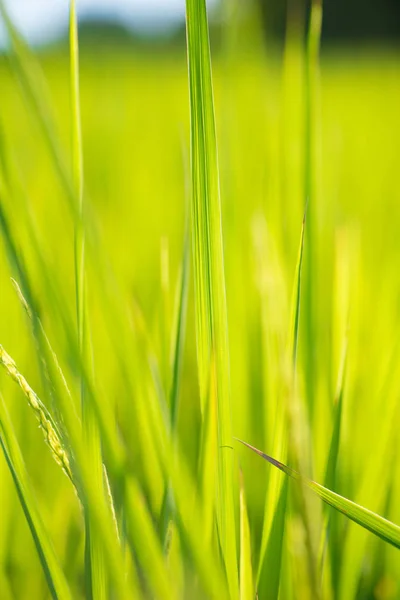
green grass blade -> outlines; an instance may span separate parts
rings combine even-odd
[[[311,5],[309,20],[305,61],[305,131],[304,142],[305,146],[304,169],[304,192],[305,202],[310,204],[309,222],[307,229],[307,256],[305,274],[305,342],[307,350],[305,367],[307,396],[309,415],[311,419],[314,411],[315,390],[314,385],[314,373],[316,368],[315,337],[316,332],[315,315],[316,308],[315,303],[317,262],[316,261],[316,238],[314,227],[317,223],[317,190],[316,186],[317,176],[316,144],[319,84],[319,54],[322,25],[322,0],[312,0]]]
[[[266,499],[263,533],[257,578],[257,588],[261,597],[273,598],[278,596],[280,583],[280,571],[282,563],[283,539],[285,527],[288,487],[277,474],[271,473]],[[292,296],[288,342],[289,380],[284,382],[284,387],[286,395],[286,403],[279,407],[276,414],[273,444],[274,453],[280,456],[286,456],[288,442],[287,429],[289,424],[289,448],[298,458],[300,450],[290,435],[294,427],[296,383],[297,354],[300,314],[301,286],[306,215],[304,212],[297,258]]]
[[[332,436],[329,451],[324,482],[324,486],[330,489],[335,489],[336,485],[336,472],[339,453],[340,435],[342,423],[343,400],[345,381],[347,363],[348,347],[348,340],[347,337],[344,341],[337,388],[334,411],[334,415]]]
[[[73,482],[73,478],[68,454],[63,446],[61,436],[51,415],[46,407],[28,383],[25,378],[19,371],[14,361],[0,344],[0,365],[4,367],[7,373],[11,378],[20,388],[26,397],[29,405],[34,412],[42,430],[46,441],[56,462],[63,470],[69,479]]]
[[[21,452],[3,398],[0,393],[0,443],[15,485],[21,505],[28,523],[39,557],[51,595],[54,600],[68,600],[73,599],[67,583],[39,513],[33,491],[30,485]]]
[[[188,297],[190,266],[190,244],[189,231],[187,226],[185,236],[180,281],[179,286],[178,303],[176,321],[174,332],[172,360],[172,379],[170,393],[170,402],[171,424],[172,432],[176,429],[177,425],[179,406],[179,397],[181,373],[185,339]]]
[[[127,481],[127,517],[128,533],[132,547],[135,548],[139,562],[142,568],[144,576],[152,590],[155,598],[162,600],[171,600],[176,597],[176,591],[167,571],[166,564],[164,560],[162,547],[156,533],[142,493],[132,478]]]
[[[241,475],[240,490],[240,600],[253,600],[254,596],[254,592],[252,571],[251,550],[251,537],[248,516],[243,478]]]
[[[0,12],[11,46],[11,58],[15,72],[34,114],[37,118],[50,152],[61,183],[64,188],[71,212],[74,216],[78,216],[78,203],[74,188],[66,163],[64,155],[56,137],[54,124],[49,107],[47,88],[41,70],[29,50],[26,44],[18,32],[8,14],[4,1],[0,0]]]
[[[300,312],[301,289],[302,269],[303,261],[304,241],[306,218],[306,210],[303,219],[299,246],[295,273],[295,277],[291,307],[291,318],[289,332],[289,348],[293,381],[295,380],[297,360],[297,353],[299,332]]]
[[[186,17],[191,129],[192,214],[192,227],[196,314],[198,366],[201,404],[203,408],[207,397],[207,381],[209,374],[211,355],[215,355],[216,373],[218,437],[218,472],[217,519],[220,542],[232,598],[239,597],[233,488],[233,477],[232,432],[229,381],[229,358],[225,286],[219,179],[210,54],[207,13],[205,0],[186,0]]]
[[[388,543],[400,549],[400,527],[392,522],[356,503],[303,476],[296,471],[270,456],[241,440],[237,440],[287,475],[296,480],[310,489],[326,503],[362,527],[366,529]]]
[[[175,438],[178,421],[180,384],[186,329],[186,322],[188,298],[189,279],[190,269],[190,248],[189,227],[186,227],[181,271],[178,289],[177,302],[172,350],[172,364],[171,368],[172,374],[170,378],[171,384],[169,392],[171,435]],[[162,527],[164,543],[168,537],[169,523],[173,510],[173,498],[172,491],[169,484],[166,487],[162,513]]]
[[[202,502],[202,523],[206,542],[210,543],[215,526],[216,481],[217,468],[216,465],[216,458],[218,450],[217,431],[217,409],[215,361],[211,360],[210,368],[208,396],[203,415],[201,434],[200,452],[198,462],[198,469],[199,491]]]
[[[75,224],[75,282],[78,337],[79,348],[82,362],[87,365],[91,364],[90,341],[90,335],[86,312],[85,233],[83,224],[84,214],[84,177],[80,106],[78,29],[75,0],[70,0],[70,60],[71,82],[72,128],[72,154],[73,178],[76,196],[78,200],[78,214]],[[89,511],[85,516],[86,537],[85,568],[87,596],[96,600],[104,600],[107,596],[107,583],[103,552],[97,538],[97,532],[91,519],[89,506]],[[86,397],[84,380],[81,380],[81,403],[83,428],[87,450],[97,484],[99,494],[104,495],[103,474],[103,469],[98,428],[93,409]]]

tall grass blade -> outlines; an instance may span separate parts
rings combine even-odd
[[[316,289],[316,251],[315,247],[316,239],[314,228],[317,222],[316,216],[317,212],[317,192],[316,183],[317,177],[316,142],[319,84],[319,54],[322,24],[322,0],[312,0],[310,10],[305,61],[305,136],[304,188],[305,202],[310,203],[309,220],[307,231],[307,257],[305,273],[305,345],[307,349],[305,366],[306,372],[306,384],[309,418],[313,419],[315,394],[314,383],[314,375],[316,367],[315,338],[316,329],[315,320],[315,311],[316,307],[314,298]]]
[[[72,154],[73,178],[76,196],[78,200],[78,214],[75,223],[75,280],[78,341],[82,362],[88,366],[91,362],[90,343],[90,335],[86,312],[85,233],[83,224],[84,216],[84,177],[80,106],[78,29],[75,0],[70,0],[70,59],[71,81],[72,127]],[[86,564],[87,595],[92,598],[100,600],[107,598],[107,589],[106,572],[103,553],[97,539],[97,533],[90,515],[90,506],[89,511],[85,514],[86,542],[85,560]],[[104,495],[103,474],[103,469],[98,428],[95,415],[92,407],[86,398],[85,385],[81,379],[81,402],[83,427],[87,452],[93,471],[93,476],[96,480],[99,494]]]
[[[264,525],[257,579],[257,589],[260,597],[273,598],[278,596],[279,591],[282,560],[283,542],[285,527],[288,487],[278,474],[271,473],[266,499]],[[293,429],[293,417],[296,413],[295,406],[297,354],[299,330],[302,268],[303,262],[304,239],[306,211],[303,218],[297,258],[292,296],[288,342],[288,357],[289,365],[288,372],[283,385],[285,396],[276,415],[273,445],[274,453],[281,456],[286,456],[288,441],[287,429],[289,425],[289,437]],[[299,451],[296,444],[289,438],[289,447],[297,456]]]
[[[173,338],[172,340],[171,381],[169,393],[170,419],[171,432],[172,438],[176,437],[178,421],[180,385],[186,329],[186,324],[188,297],[190,266],[190,246],[189,229],[187,224],[185,234],[184,245],[180,278],[178,288],[177,301],[177,305]],[[165,492],[165,496],[163,501],[162,522],[163,537],[165,544],[168,533],[170,517],[173,511],[173,491],[168,483]]]
[[[233,467],[231,417],[229,381],[229,359],[225,283],[217,150],[207,13],[205,0],[186,0],[187,49],[188,59],[191,130],[192,215],[192,227],[197,339],[198,366],[201,404],[203,409],[207,396],[207,382],[209,374],[211,355],[215,354],[216,374],[218,438],[218,472],[217,517],[219,537],[232,599],[239,596],[232,472]]]
[[[158,599],[171,600],[176,597],[176,591],[168,573],[161,545],[155,530],[143,496],[133,479],[127,480],[127,518],[128,534],[132,547],[136,549],[138,560],[142,568],[144,576],[152,590],[154,597]]]
[[[254,600],[254,595],[251,554],[251,537],[248,516],[243,479],[241,475],[240,488],[240,600]]]

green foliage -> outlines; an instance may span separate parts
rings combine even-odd
[[[6,598],[129,598],[302,599],[315,598],[395,600],[400,594],[398,426],[398,334],[400,190],[395,178],[399,134],[397,55],[386,52],[354,56],[330,53],[319,60],[321,4],[313,1],[307,46],[294,4],[290,2],[283,59],[271,47],[264,53],[256,13],[241,14],[240,2],[227,3],[219,53],[211,56],[206,1],[187,0],[187,53],[135,55],[133,45],[95,54],[84,45],[79,55],[75,3],[71,2],[70,47],[36,56],[19,36],[0,1],[1,13],[10,42],[9,55],[0,59],[2,107],[0,139],[0,477],[2,500],[0,527],[0,596]],[[263,449],[272,469],[233,441],[233,435]]]

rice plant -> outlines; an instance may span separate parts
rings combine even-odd
[[[397,51],[386,51],[375,60],[321,52],[322,1],[313,0],[305,16],[289,1],[284,52],[263,44],[257,14],[233,1],[224,3],[221,48],[214,44],[206,0],[186,0],[186,47],[146,57],[132,47],[92,52],[79,35],[76,1],[71,0],[68,45],[39,53],[29,48],[0,0],[0,13],[9,44],[0,61],[2,104],[0,130],[0,424],[2,511],[0,521],[0,598],[174,599],[396,599],[400,593],[400,537],[398,445],[398,334],[400,189],[396,182],[399,79],[396,75]]]

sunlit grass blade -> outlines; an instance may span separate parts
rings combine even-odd
[[[127,508],[126,514],[128,530],[128,534],[132,547],[137,551],[137,557],[143,571],[143,575],[151,588],[155,598],[170,600],[176,597],[176,591],[173,583],[169,575],[164,559],[162,547],[158,538],[143,496],[133,479],[128,479],[127,484],[126,506]]]
[[[177,440],[171,438],[164,416],[157,392],[151,389],[147,395],[145,408],[147,417],[144,423],[149,429],[149,439],[157,455],[164,474],[165,481],[169,481],[173,492],[174,504],[174,514],[181,541],[186,553],[196,570],[199,584],[208,597],[218,599],[227,598],[226,582],[215,547],[206,537],[201,511],[201,504],[198,500],[196,485],[184,455],[177,444]]]
[[[344,345],[338,380],[337,392],[335,402],[335,406],[333,424],[333,428],[326,469],[324,482],[324,486],[330,489],[335,489],[336,485],[336,474],[339,452],[340,436],[342,421],[343,398],[344,392],[346,368],[347,364],[347,352],[348,340],[347,337],[344,341]]]
[[[324,486],[329,489],[336,490],[337,466],[339,456],[340,440],[340,436],[342,424],[343,401],[348,351],[348,339],[346,334],[343,346],[341,362],[339,372],[336,397],[335,399],[333,427],[324,481]],[[323,574],[325,558],[330,537],[336,537],[336,530],[335,515],[327,513],[325,517],[325,521],[322,534],[321,547],[321,569]],[[333,577],[338,577],[337,566],[337,561],[332,554],[331,560]],[[332,553],[336,553],[338,546],[338,539],[333,539],[330,545]]]
[[[305,124],[304,147],[305,152],[304,161],[304,201],[310,204],[307,232],[307,248],[305,278],[305,345],[307,351],[305,357],[306,383],[308,412],[311,420],[314,413],[315,391],[314,387],[315,383],[314,373],[317,365],[314,340],[316,333],[316,298],[317,281],[316,238],[315,227],[317,223],[317,190],[318,168],[316,153],[318,118],[319,75],[319,55],[322,26],[322,0],[312,0],[310,9],[305,60]]]
[[[303,476],[296,471],[270,456],[241,440],[237,440],[263,458],[272,465],[311,490],[326,503],[362,527],[379,537],[386,542],[400,549],[400,527],[379,515],[356,503]]]
[[[80,105],[78,29],[75,0],[70,0],[70,59],[71,81],[72,129],[72,153],[73,177],[76,196],[78,200],[78,213],[75,223],[75,284],[77,323],[79,348],[82,362],[88,366],[91,362],[90,341],[90,332],[86,311],[86,280],[84,215],[84,179]],[[85,571],[87,592],[88,597],[101,600],[106,598],[108,594],[103,552],[97,538],[96,530],[90,516],[90,506],[85,516],[86,536],[86,548],[85,555],[86,567]],[[84,380],[81,380],[81,405],[83,426],[86,447],[93,470],[93,476],[96,480],[99,494],[104,495],[103,469],[99,434],[96,417],[91,406],[86,397]]]
[[[244,486],[243,482],[243,478],[241,475],[240,490],[240,600],[253,600],[254,596],[251,553],[251,537],[248,516]]]
[[[302,224],[300,240],[298,251],[295,274],[294,284],[291,305],[291,314],[289,330],[289,350],[291,362],[291,368],[293,380],[294,381],[296,377],[297,354],[299,333],[300,310],[301,290],[304,244],[306,218],[307,205]]]
[[[14,361],[0,344],[0,365],[3,366],[7,373],[20,388],[26,397],[29,405],[34,412],[42,430],[46,441],[56,462],[60,466],[71,481],[73,480],[69,457],[62,444],[62,438],[54,421],[48,410],[28,383],[25,378],[18,369]]]
[[[57,397],[59,404],[59,411],[62,416],[69,447],[74,458],[71,469],[76,472],[79,493],[83,506],[90,504],[104,551],[108,558],[108,570],[121,597],[127,597],[127,586],[122,559],[117,558],[123,554],[119,547],[111,509],[107,504],[105,497],[100,498],[93,487],[93,476],[86,452],[83,448],[81,436],[81,424],[69,395],[63,387],[59,386]],[[20,280],[23,284],[23,291],[27,298],[33,299],[29,278],[22,260],[14,242],[10,227],[0,203],[0,221],[3,236],[8,252],[10,263],[17,273]],[[33,317],[34,335],[38,339],[40,350],[43,354],[46,364],[51,372],[50,366],[55,359],[47,359],[49,348],[43,337],[43,333],[40,327],[36,311],[29,304],[29,308]],[[105,406],[97,414],[100,422],[104,424]],[[120,452],[120,441],[115,441],[116,453]],[[120,464],[119,459],[112,463],[115,470],[115,464]],[[89,387],[90,397],[94,399],[93,392]],[[71,335],[70,340],[74,348],[74,343]],[[52,378],[53,385],[56,378]],[[90,383],[86,377],[86,384]],[[134,590],[133,579],[131,585]],[[106,434],[103,439],[107,440]],[[112,421],[108,421],[109,426]],[[111,435],[115,435],[115,430]]]
[[[192,215],[192,230],[196,315],[198,367],[201,405],[205,404],[211,356],[215,355],[216,373],[218,437],[218,472],[217,517],[219,537],[232,599],[239,596],[233,492],[233,469],[231,415],[229,381],[229,358],[226,302],[219,179],[210,54],[207,13],[205,0],[186,0],[187,49],[188,59],[191,131]]]
[[[384,408],[376,425],[380,432],[381,443],[365,457],[365,470],[358,479],[354,495],[357,504],[369,504],[374,511],[381,513],[384,509],[389,489],[393,482],[393,468],[387,467],[394,464],[395,449],[398,445],[398,423],[400,411],[398,396],[397,377],[392,377],[398,374],[398,354],[399,348],[397,340],[391,354],[387,377],[382,394],[385,401]],[[365,531],[355,527],[349,527],[340,552],[341,566],[339,584],[339,597],[348,597],[355,594],[360,582],[362,566],[369,551],[368,536]],[[385,519],[381,528],[385,534]],[[380,534],[381,538],[387,541],[384,536]],[[392,541],[392,545],[399,546]],[[351,565],[348,564],[351,556]]]
[[[185,234],[181,273],[178,291],[178,300],[174,331],[172,354],[172,378],[169,397],[170,402],[171,424],[172,432],[176,429],[178,419],[179,407],[179,398],[181,374],[184,348],[186,329],[186,323],[188,299],[189,280],[190,270],[190,243],[189,230],[187,226]]]
[[[299,332],[302,271],[303,259],[306,212],[303,219],[297,258],[292,296],[288,339],[287,358],[288,366],[283,368],[284,373],[282,389],[284,396],[276,414],[275,428],[273,442],[274,453],[281,456],[286,456],[287,450],[299,460],[301,451],[297,442],[296,431],[298,415],[296,389],[297,361],[297,353]],[[285,527],[288,487],[277,474],[271,473],[267,492],[263,533],[257,579],[257,588],[260,595],[272,598],[278,595],[280,583],[280,571],[282,562],[283,540]]]
[[[215,361],[211,358],[208,390],[208,396],[203,415],[198,470],[199,490],[199,494],[202,500],[202,517],[203,529],[206,543],[211,543],[215,526],[216,483],[217,471],[217,460],[216,458],[218,450],[217,433],[217,412],[216,381]]]
[[[47,89],[42,72],[25,42],[18,32],[8,14],[4,1],[0,0],[0,12],[11,46],[11,57],[14,69],[34,114],[37,118],[50,151],[61,182],[64,188],[71,211],[76,216],[78,212],[78,205],[71,178],[66,165],[66,161],[55,133],[55,128],[48,99]]]
[[[174,328],[172,340],[171,373],[170,379],[169,402],[171,433],[172,437],[175,437],[178,423],[180,384],[185,340],[189,282],[190,264],[190,246],[189,229],[187,223],[185,235],[181,271],[177,292],[177,303]],[[165,492],[162,529],[164,540],[166,540],[173,503],[172,491],[168,483]]]
[[[301,236],[296,267],[295,282],[293,291],[290,333],[292,337],[289,346],[292,364],[292,379],[289,385],[288,417],[289,421],[289,455],[301,469],[309,469],[310,459],[310,438],[309,425],[306,420],[304,406],[297,387],[297,353],[300,319],[300,307],[303,270],[303,260],[305,240],[306,222],[308,207],[307,203],[303,218]],[[318,515],[312,513],[309,499],[302,488],[297,493],[297,502],[304,529],[309,583],[312,595],[316,598],[320,597],[319,583],[317,573],[317,541],[315,533],[315,527],[319,522]]]
[[[10,218],[6,209],[7,203],[8,212],[12,210],[14,198],[0,180],[0,212],[0,229],[6,250],[7,257],[12,273],[19,283],[24,301],[28,305],[30,314],[33,334],[37,348],[37,358],[43,374],[42,379],[51,396],[58,396],[56,410],[62,412],[62,405],[66,406],[73,423],[72,429],[80,430],[81,424],[70,395],[64,376],[60,376],[58,361],[54,359],[54,353],[41,323],[37,303],[23,256],[16,243],[15,224]],[[114,426],[116,417],[111,413],[109,404],[105,401],[100,405],[98,397],[94,393],[92,384],[86,365],[82,362],[78,339],[74,336],[75,324],[69,313],[63,292],[55,285],[51,270],[44,254],[30,218],[27,222],[30,239],[36,260],[40,266],[48,299],[53,306],[58,308],[58,312],[66,338],[68,356],[73,362],[85,382],[87,394],[87,399],[91,402],[102,433],[102,443],[107,455],[110,467],[111,460],[113,473],[118,472],[123,459],[120,441]],[[21,198],[24,208],[28,214],[29,203],[26,198]],[[56,372],[55,377],[53,373],[54,368]]]
[[[3,398],[0,393],[0,443],[17,491],[19,499],[30,529],[46,579],[53,600],[71,600],[72,598],[67,582],[59,564],[52,545],[42,521],[33,492],[30,485],[20,449]]]

